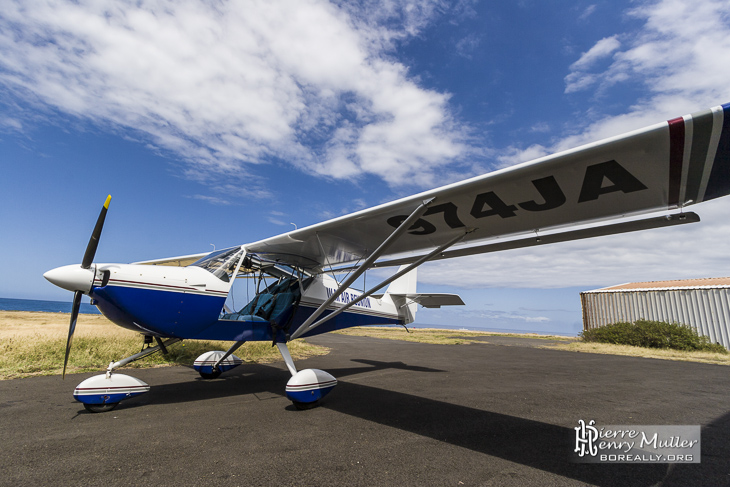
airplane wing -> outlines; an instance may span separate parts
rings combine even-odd
[[[425,204],[416,221],[379,256],[385,258],[399,254],[425,252],[439,247],[462,235],[462,240],[446,256],[455,256],[499,249],[483,243],[492,239],[549,230],[650,212],[679,208],[730,194],[730,103],[626,134],[431,190],[422,193],[246,245],[246,250],[268,260],[284,262],[318,272],[331,266],[353,264],[369,257],[414,210]],[[592,235],[566,232],[560,241]]]
[[[152,265],[157,265],[170,266],[185,267],[210,254],[210,251],[205,253],[193,254],[181,256],[151,260],[135,262],[131,264]]]

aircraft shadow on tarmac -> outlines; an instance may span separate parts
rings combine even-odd
[[[366,359],[351,359],[350,361],[371,366],[365,368],[361,367],[355,368],[341,368],[337,369],[333,368],[327,369],[329,370],[338,377],[344,377],[365,372],[371,372],[376,370],[393,369],[404,370],[418,372],[445,372],[447,371],[427,367],[407,365],[403,362],[383,362]]]
[[[730,412],[702,428],[702,464],[578,464],[571,461],[575,438],[574,429],[413,395],[341,380],[334,392],[322,401],[321,407],[519,464],[594,485],[650,486],[727,485],[730,471],[730,447],[726,440],[730,435]],[[246,365],[213,381],[193,380],[189,382],[155,385],[149,394],[123,403],[121,407],[142,407],[148,404],[164,404],[211,400],[216,398],[265,393],[274,396],[284,396],[283,387],[290,376],[287,371],[266,365]],[[354,359],[367,366],[335,369],[330,370],[338,378],[390,369],[437,373],[444,372],[437,369],[409,366],[401,362],[382,362]],[[296,414],[308,414],[305,410]]]
[[[153,383],[150,392],[144,395],[123,401],[119,407],[126,409],[141,407],[153,404],[168,404],[192,402],[255,394],[259,395],[264,394],[269,397],[285,397],[284,387],[291,376],[287,369],[258,364],[246,364],[223,374],[215,380],[203,380],[191,366],[179,366],[190,370],[190,380],[166,384]],[[421,366],[410,366],[402,362],[381,362],[363,359],[355,359],[351,361],[366,364],[361,367],[355,367],[328,369],[340,379],[348,376],[390,369],[437,373],[445,371]],[[135,372],[137,376],[144,376],[144,368]],[[78,414],[92,414],[81,408]]]
[[[254,364],[245,364],[240,367],[225,373],[215,380],[203,380],[190,366],[191,381],[168,384],[154,384],[150,392],[146,395],[131,399],[123,402],[120,407],[130,408],[143,406],[149,404],[164,404],[179,403],[245,395],[266,393],[285,397],[284,389],[287,382],[291,376],[287,370],[266,365]],[[420,372],[442,373],[446,371],[420,366],[410,366],[402,362],[382,362],[364,359],[354,359],[350,361],[364,364],[365,366],[327,369],[339,379],[354,375],[392,369]]]
[[[574,429],[426,398],[342,381],[338,387],[338,396],[332,400],[323,402],[322,407],[370,421],[416,434],[555,474],[596,485],[648,486],[653,485],[727,485],[730,462],[730,452],[726,440],[730,431],[730,413],[702,429],[702,463],[685,465],[651,464],[579,464],[571,462],[575,436]]]

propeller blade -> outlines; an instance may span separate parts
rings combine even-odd
[[[111,198],[111,195],[108,195],[100,213],[83,258],[81,268],[88,269],[93,261],[95,255],[105,219]]]
[[[65,378],[65,374],[68,360],[72,344],[73,335],[75,330],[76,325],[83,293],[80,291],[76,291],[74,294],[74,298],[69,330],[66,347],[62,377]]]

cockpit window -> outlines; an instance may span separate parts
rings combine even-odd
[[[229,275],[234,272],[243,251],[242,247],[236,247],[212,252],[212,253],[190,265],[200,267],[210,272],[223,281],[229,282]]]

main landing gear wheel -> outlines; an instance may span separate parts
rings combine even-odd
[[[118,402],[114,403],[100,404],[89,404],[83,403],[86,410],[92,413],[99,413],[108,412],[114,409],[120,403]]]
[[[294,374],[288,382],[286,388],[286,396],[298,410],[306,410],[316,408],[319,404],[320,400],[330,392],[338,382],[333,376],[326,372],[318,369],[305,369]]]
[[[200,375],[205,380],[210,380],[218,378],[222,373],[232,369],[244,363],[240,358],[230,353],[245,343],[242,341],[236,343],[228,352],[218,351],[213,351],[207,352],[199,356],[194,362],[193,367]]]
[[[319,406],[319,402],[318,400],[316,401],[307,403],[295,401],[292,401],[293,405],[295,406],[297,410],[307,410],[315,408]]]
[[[211,373],[207,373],[200,371],[199,372],[200,376],[204,379],[206,380],[210,380],[218,378],[221,374],[223,370],[216,370]]]

